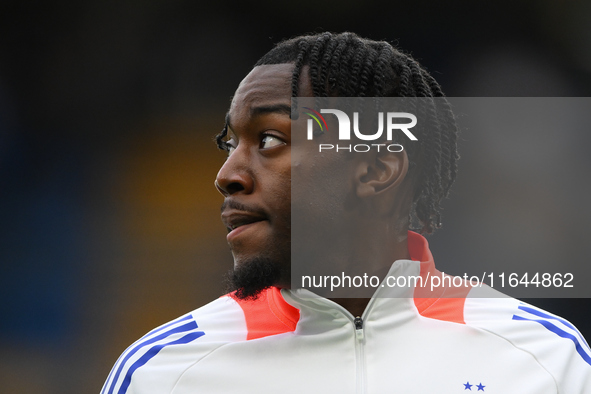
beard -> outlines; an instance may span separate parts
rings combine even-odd
[[[233,292],[238,299],[245,300],[256,300],[261,293],[265,290],[280,283],[290,283],[290,269],[283,268],[275,261],[271,259],[262,257],[242,262],[240,265],[226,274],[227,292]]]

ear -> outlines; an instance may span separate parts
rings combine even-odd
[[[357,168],[356,175],[356,190],[358,198],[366,198],[383,192],[390,189],[398,187],[406,177],[409,165],[408,157],[405,151],[394,153],[386,151],[380,151],[360,162]]]

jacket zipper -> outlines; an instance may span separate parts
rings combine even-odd
[[[363,320],[361,317],[357,316],[354,320],[355,330],[356,328],[356,336],[358,340],[362,340],[363,338]]]
[[[356,394],[366,394],[366,363],[364,351],[365,345],[364,323],[372,308],[375,300],[375,298],[371,298],[365,310],[361,316],[354,317],[350,312],[338,304],[335,304],[335,308],[340,310],[347,316],[348,316],[353,325],[355,332],[355,342],[356,364]]]
[[[360,394],[364,394],[366,392],[365,373],[366,366],[365,366],[364,343],[364,338],[363,321],[362,317],[356,316],[353,322],[355,327],[355,332],[356,338],[355,343],[357,363],[356,373],[357,377],[356,382],[356,393]]]
[[[355,328],[355,335],[356,337],[355,342],[357,361],[357,376],[356,393],[361,394],[366,394],[366,368],[365,347],[364,319],[367,319],[375,301],[375,297],[372,297],[365,309],[362,316],[358,316],[353,319],[353,323]],[[352,316],[350,312],[348,316]]]

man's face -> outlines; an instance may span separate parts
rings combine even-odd
[[[216,186],[225,198],[222,210],[222,220],[228,229],[227,240],[233,255],[236,274],[257,267],[270,266],[276,273],[266,280],[275,282],[262,284],[258,287],[277,285],[284,287],[289,285],[290,259],[291,167],[291,125],[290,120],[292,64],[258,66],[242,81],[233,98],[227,118],[229,154],[216,179]],[[252,271],[250,277],[262,276]]]

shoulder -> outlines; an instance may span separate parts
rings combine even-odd
[[[216,350],[229,344],[286,332],[294,330],[299,312],[284,301],[277,289],[273,288],[264,292],[257,300],[251,301],[236,300],[231,293],[221,297],[200,308],[167,323],[149,332],[125,350],[115,364],[100,394],[163,393],[170,393],[183,372]]]
[[[170,392],[176,381],[185,368],[198,360],[216,347],[228,342],[244,340],[246,331],[243,316],[240,308],[232,298],[224,296],[202,307],[160,326],[149,332],[124,351],[115,364],[105,383],[101,394],[118,394],[140,392]],[[152,388],[146,390],[138,389],[138,385]],[[166,368],[161,367],[166,364]]]
[[[575,393],[591,390],[591,350],[584,338],[574,325],[559,316],[550,313],[534,306],[504,295],[489,288],[483,288],[472,292],[465,301],[464,308],[464,318],[467,325],[482,330],[507,342],[517,351],[526,353],[552,376],[560,392]]]

